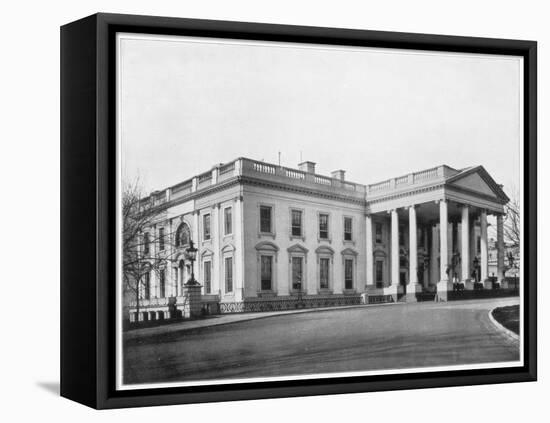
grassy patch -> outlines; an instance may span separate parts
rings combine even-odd
[[[508,329],[519,335],[519,329],[520,325],[519,316],[519,305],[515,305],[513,306],[499,307],[492,311],[493,317],[501,324]]]

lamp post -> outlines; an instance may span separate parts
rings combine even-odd
[[[190,246],[186,249],[186,253],[187,257],[191,262],[191,276],[189,280],[184,284],[187,285],[196,285],[199,283],[195,280],[194,273],[194,262],[196,258],[197,251],[198,251],[194,246],[194,244],[192,240],[190,240],[189,245]]]

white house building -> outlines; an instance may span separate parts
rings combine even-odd
[[[128,304],[131,320],[167,318],[183,299],[184,284],[190,278],[191,264],[186,253],[191,239],[198,250],[194,270],[195,277],[201,285],[202,303],[221,312],[248,310],[247,303],[276,309],[287,301],[352,303],[361,301],[416,300],[423,295],[434,294],[438,300],[446,300],[449,290],[458,289],[490,288],[488,261],[487,215],[495,215],[497,228],[497,277],[504,289],[504,257],[503,222],[504,206],[510,199],[482,166],[456,169],[443,165],[368,185],[347,181],[343,170],[333,171],[330,177],[315,173],[315,163],[303,162],[295,169],[244,158],[238,158],[166,189],[154,192],[149,198],[161,213],[149,230],[151,239],[160,240],[149,247],[164,251],[169,260],[161,272],[152,272],[143,284],[138,317],[135,303]]]

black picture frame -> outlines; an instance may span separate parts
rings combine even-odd
[[[282,25],[111,14],[99,13],[61,27],[61,395],[94,408],[111,408],[345,393],[531,381],[537,378],[537,267],[536,263],[537,235],[537,43],[526,41]],[[524,366],[518,367],[318,379],[121,391],[115,390],[115,152],[115,36],[117,32],[129,32],[308,43],[523,56],[524,60],[524,193],[525,214],[524,271],[524,318],[521,329],[524,334]]]

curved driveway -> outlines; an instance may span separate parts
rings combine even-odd
[[[444,303],[424,303],[339,309],[282,315],[219,326],[177,331],[128,340],[124,345],[124,384],[203,380],[208,379],[280,376],[300,374],[373,370],[510,361],[519,360],[519,344],[502,334],[488,318],[488,312],[494,307],[519,303],[517,298]]]

